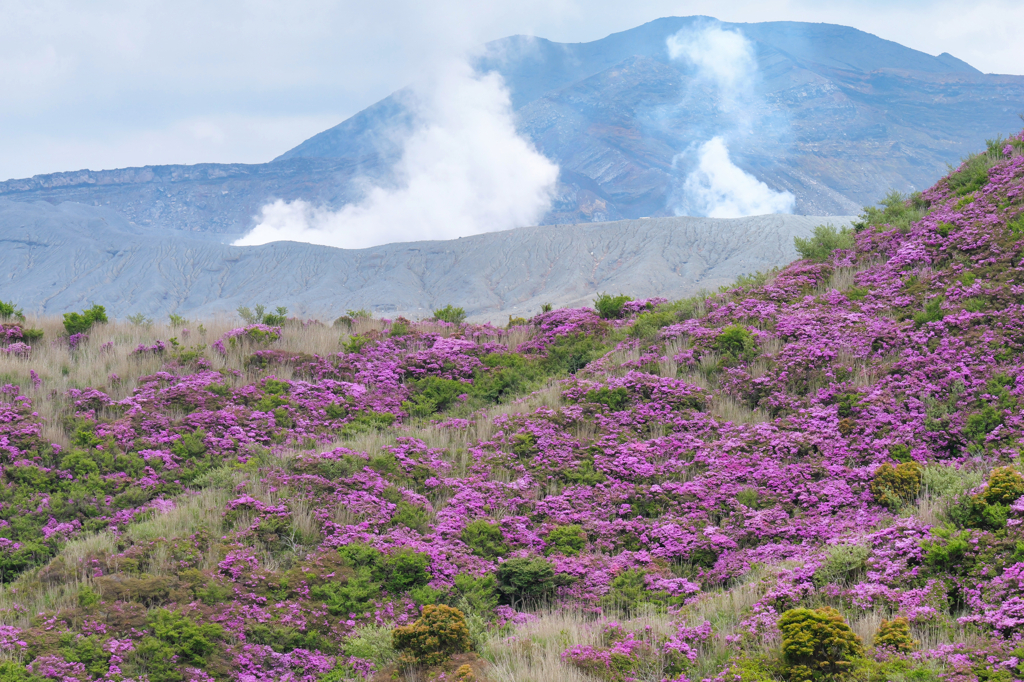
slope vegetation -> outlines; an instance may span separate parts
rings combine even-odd
[[[73,336],[61,336],[53,320],[21,322],[8,305],[1,394],[0,591],[0,680],[343,680],[347,679],[546,680],[1011,680],[1023,677],[1024,478],[1019,457],[1024,393],[1024,308],[1021,303],[1024,218],[1024,135],[971,158],[925,193],[868,210],[853,232],[822,230],[797,244],[805,259],[709,295],[673,302],[600,297],[595,308],[558,309],[508,329],[458,323],[350,318],[344,334],[316,323],[166,329],[96,323],[98,311],[67,320]]]

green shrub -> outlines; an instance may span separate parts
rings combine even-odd
[[[500,565],[497,572],[498,588],[503,603],[516,604],[535,602],[550,596],[556,586],[554,568],[549,562],[540,557],[524,558],[508,559]]]
[[[966,554],[971,548],[971,533],[967,531],[959,531],[949,526],[937,526],[930,529],[929,537],[921,541],[921,547],[924,552],[924,560],[925,564],[940,572],[945,572],[963,568],[969,568],[964,561]]]
[[[748,329],[740,325],[731,325],[722,329],[715,341],[715,346],[718,351],[736,356],[748,353],[756,348],[756,342]]]
[[[577,524],[556,527],[548,533],[547,542],[546,554],[558,553],[568,556],[577,556],[586,545],[587,539],[582,527]]]
[[[912,461],[911,451],[910,447],[904,444],[897,443],[889,445],[888,450],[891,457],[898,462],[905,463]]]
[[[913,461],[902,463],[895,467],[887,463],[880,466],[876,471],[870,486],[871,491],[877,503],[892,509],[896,509],[917,497],[920,492],[923,469],[918,463]]]
[[[602,341],[597,335],[593,334],[576,333],[559,337],[553,344],[548,347],[543,365],[551,374],[574,374],[599,356],[603,354],[604,348]]]
[[[392,554],[384,556],[381,562],[381,568],[383,576],[382,583],[383,588],[391,594],[396,595],[424,585],[431,580],[431,576],[427,569],[430,564],[430,557],[425,553],[419,553],[407,547],[402,547]]]
[[[400,661],[408,665],[433,666],[442,664],[454,655],[471,651],[472,645],[464,614],[457,609],[444,605],[426,605],[423,610],[421,617],[412,624],[395,628],[392,635],[394,649],[401,654]]]
[[[461,539],[471,550],[474,555],[489,559],[493,559],[507,554],[508,548],[499,524],[479,519],[467,525],[461,533]]]
[[[287,308],[282,306],[275,307],[274,312],[268,312],[265,305],[257,304],[252,309],[242,306],[237,309],[239,315],[248,325],[257,324],[264,324],[270,326],[280,326],[284,324],[287,319]]]
[[[80,313],[72,312],[63,314],[64,321],[63,324],[68,334],[71,335],[83,333],[87,333],[92,327],[95,324],[108,322],[104,307],[99,305],[94,305]]]
[[[39,676],[29,672],[25,664],[17,661],[0,661],[0,682],[52,682],[52,678]]]
[[[6,320],[10,319],[25,320],[24,315],[22,310],[17,308],[13,302],[8,303],[0,300],[0,320]]]
[[[854,659],[863,654],[861,640],[845,622],[839,612],[829,606],[813,610],[802,608],[792,609],[782,614],[779,624],[783,640],[782,645],[783,661],[789,679],[795,682],[808,682],[814,680],[827,680],[840,678],[852,669]]]
[[[819,587],[831,584],[841,585],[855,582],[865,569],[867,560],[870,555],[870,549],[863,545],[837,545],[829,547],[827,559],[816,570],[813,577],[814,584]]]
[[[916,327],[922,326],[925,324],[942,320],[945,314],[941,307],[944,299],[940,296],[927,301],[923,310],[913,315],[913,320]]]
[[[396,418],[394,414],[386,412],[381,413],[370,411],[356,413],[350,421],[343,426],[341,433],[342,437],[351,437],[363,433],[383,430],[391,426],[394,422]]]
[[[991,473],[986,487],[981,494],[981,498],[990,505],[998,504],[1009,505],[1024,495],[1024,478],[1012,466],[994,468]]]
[[[954,498],[945,511],[946,518],[956,526],[962,528],[973,528],[993,530],[1004,528],[1009,517],[1009,506],[1004,504],[988,504],[981,495],[960,494]]]
[[[641,569],[630,569],[621,572],[613,578],[609,586],[609,590],[601,599],[601,606],[608,612],[623,612],[628,615],[635,613],[643,607],[652,607],[660,611],[672,606],[678,606],[684,603],[687,597],[683,595],[677,596],[670,595],[667,591],[651,589],[646,583],[646,572]]]
[[[978,411],[968,415],[962,432],[965,438],[978,444],[983,444],[987,435],[1003,424],[1003,415],[1002,411],[987,403]]]
[[[464,309],[460,307],[456,307],[448,303],[445,307],[432,311],[432,315],[435,320],[445,322],[456,325],[460,325],[466,320],[466,313]]]
[[[880,228],[887,225],[906,233],[912,224],[922,218],[927,212],[929,204],[920,192],[916,192],[910,195],[904,195],[896,190],[891,190],[876,207],[865,207],[861,216],[861,221],[854,224],[855,229],[859,231],[868,227]]]
[[[223,627],[213,623],[198,624],[183,614],[162,609],[157,609],[149,614],[147,622],[155,638],[173,647],[180,663],[202,664],[208,655],[214,651],[216,641],[224,636]]]
[[[311,587],[309,596],[324,603],[330,616],[346,619],[352,614],[358,617],[366,613],[371,607],[373,603],[380,595],[380,587],[378,582],[373,579],[373,570],[368,567],[362,567],[355,570],[355,574],[343,582],[339,580],[329,582]]]
[[[434,376],[428,376],[412,382],[412,393],[409,400],[402,403],[402,407],[413,417],[428,417],[447,408],[456,402],[459,396],[470,392],[473,387],[458,381]]]
[[[89,609],[100,603],[100,597],[92,588],[87,585],[83,585],[79,588],[77,597],[79,606],[84,609]]]
[[[621,387],[610,389],[607,387],[602,387],[587,392],[584,397],[585,402],[604,405],[612,412],[619,412],[624,410],[628,405],[630,396],[628,389]]]
[[[594,302],[594,306],[601,318],[606,319],[620,319],[623,315],[622,311],[624,304],[632,300],[630,296],[623,295],[613,296],[603,292]]]
[[[917,643],[911,637],[908,620],[904,617],[900,617],[891,621],[883,620],[873,639],[873,643],[876,648],[882,648],[905,654],[910,652]]]
[[[826,261],[834,251],[841,249],[850,250],[855,247],[854,234],[849,228],[838,229],[830,224],[815,226],[812,238],[806,238],[794,237],[794,244],[801,259],[805,259],[817,261]]]
[[[481,358],[484,367],[476,370],[470,392],[475,397],[491,403],[496,403],[509,397],[525,393],[540,387],[545,375],[538,362],[529,360],[518,354],[491,353]]]

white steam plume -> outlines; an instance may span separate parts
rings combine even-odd
[[[534,224],[549,208],[559,169],[516,132],[508,91],[499,73],[478,74],[463,60],[442,67],[428,86],[417,93],[417,125],[404,144],[402,156],[395,169],[397,189],[373,186],[362,201],[334,210],[316,207],[305,201],[277,201],[262,207],[258,225],[235,245],[254,245],[286,240],[349,248],[361,248],[399,241],[446,239]]]
[[[754,47],[741,32],[724,29],[717,25],[705,25],[696,29],[685,29],[667,38],[667,49],[671,59],[684,61],[695,68],[695,85],[709,86],[717,95],[719,117],[722,121],[717,135],[697,146],[695,165],[690,154],[679,154],[674,161],[674,166],[690,159],[689,171],[675,196],[673,209],[676,215],[693,215],[728,218],[775,213],[789,213],[794,210],[795,198],[789,191],[778,192],[734,164],[730,157],[728,138],[741,139],[752,132],[763,104],[757,96],[759,73]]]
[[[790,192],[778,192],[771,189],[763,182],[733,164],[723,137],[717,136],[699,146],[697,167],[689,173],[683,185],[684,205],[688,215],[696,215],[718,218],[731,218],[778,213],[791,213],[796,199]]]

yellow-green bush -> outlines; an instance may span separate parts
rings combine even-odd
[[[1012,467],[1007,466],[993,469],[990,475],[988,483],[981,496],[987,504],[1011,504],[1024,494],[1024,478]]]
[[[824,607],[814,610],[803,608],[792,609],[783,613],[778,624],[783,635],[782,651],[787,677],[793,682],[806,682],[837,679],[852,669],[853,660],[863,653],[861,640],[850,628],[836,609]]]
[[[878,503],[891,509],[897,508],[903,504],[912,500],[920,493],[923,471],[922,467],[915,461],[902,463],[895,467],[887,463],[878,468],[870,486],[872,494]]]
[[[904,617],[900,617],[891,621],[883,620],[881,626],[874,636],[873,643],[876,648],[882,648],[902,653],[909,653],[916,643],[911,637],[908,620]]]
[[[400,662],[407,665],[417,665],[432,666],[442,664],[453,655],[470,651],[472,645],[464,614],[460,610],[444,605],[426,605],[423,610],[421,617],[411,625],[397,627],[393,632],[392,637],[394,648],[401,653]]]

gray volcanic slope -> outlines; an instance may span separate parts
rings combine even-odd
[[[773,215],[734,219],[674,217],[514,229],[447,241],[425,241],[349,250],[284,241],[257,247],[233,247],[201,235],[135,226],[112,210],[75,204],[0,202],[0,300],[13,300],[30,312],[57,314],[99,302],[116,318],[138,312],[161,317],[170,312],[186,315],[214,315],[233,312],[238,306],[259,303],[287,306],[293,314],[329,319],[349,309],[368,308],[379,314],[424,317],[434,308],[451,303],[465,308],[473,320],[503,321],[510,315],[535,314],[546,301],[559,306],[590,303],[597,292],[628,293],[636,297],[658,296],[677,297],[730,282],[737,277],[794,260],[793,236],[806,236],[820,223],[848,224],[849,218]]]

